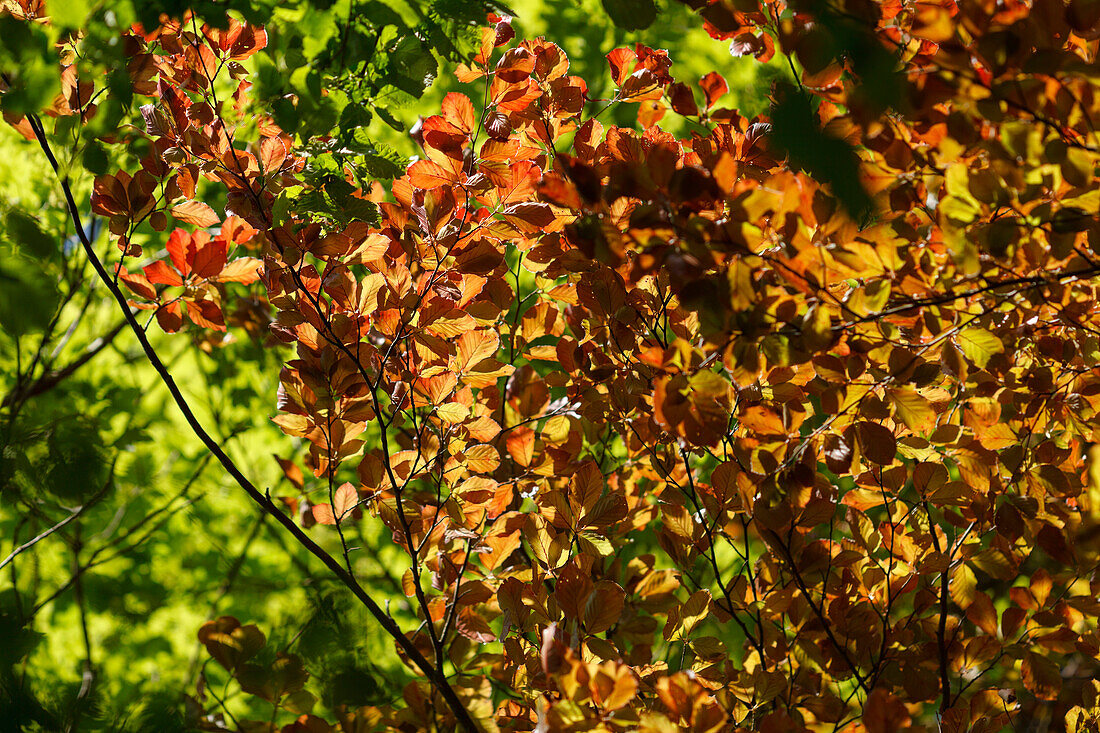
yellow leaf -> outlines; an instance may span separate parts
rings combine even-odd
[[[464,452],[467,466],[470,471],[478,473],[490,473],[496,470],[500,462],[499,454],[496,448],[490,445],[475,445]]]
[[[956,337],[956,341],[960,349],[969,360],[980,368],[984,368],[993,356],[1004,351],[1004,345],[998,338],[988,331],[978,328],[971,328],[960,332]]]
[[[894,407],[896,417],[914,432],[923,433],[930,431],[935,427],[936,419],[936,414],[929,401],[911,387],[907,386],[888,390],[889,397]]]
[[[465,405],[455,402],[450,402],[436,407],[436,415],[441,419],[450,424],[457,424],[465,420],[469,414],[469,410]]]
[[[220,282],[237,282],[247,284],[254,282],[259,278],[259,272],[263,266],[262,261],[256,258],[242,257],[229,262],[214,279]]]

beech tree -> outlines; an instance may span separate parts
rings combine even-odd
[[[728,88],[719,68],[699,79],[679,79],[669,53],[639,44],[607,51],[613,97],[595,100],[553,40],[516,38],[508,16],[489,12],[472,51],[453,71],[466,90],[452,93],[412,131],[419,159],[400,167],[348,125],[319,134],[296,120],[372,114],[371,99],[318,85],[274,98],[254,94],[267,72],[252,59],[268,42],[261,26],[208,11],[131,26],[118,37],[143,126],[109,133],[141,154],[132,166],[96,176],[91,204],[118,246],[108,259],[95,251],[41,115],[87,124],[100,97],[121,93],[78,76],[69,38],[61,44],[61,95],[42,111],[6,103],[33,79],[8,77],[4,118],[40,146],[57,173],[85,255],[193,430],[253,503],[326,566],[388,634],[415,678],[387,705],[332,704],[318,698],[302,660],[245,620],[224,616],[195,629],[211,660],[187,701],[192,725],[203,730],[535,730],[539,731],[904,730],[993,731],[1038,720],[1076,732],[1100,726],[1098,565],[1100,508],[1099,236],[1094,84],[1100,5],[1089,1],[694,1],[699,23],[735,56],[782,57],[790,76],[775,85],[770,114],[751,119],[722,104]],[[146,332],[152,326],[216,349],[222,331],[263,334],[283,357],[272,418],[297,446],[279,457],[284,481],[257,487],[195,414]],[[399,581],[416,624],[402,626],[360,577],[361,551],[351,533],[363,523],[380,523],[406,560]],[[50,23],[39,3],[20,0],[8,17],[29,25]],[[238,715],[219,690],[230,685],[253,699],[257,720]],[[162,232],[163,258],[134,243],[141,226]],[[610,107],[629,110],[632,125],[603,121]]]

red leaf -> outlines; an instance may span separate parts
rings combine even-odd
[[[499,111],[492,111],[486,114],[485,121],[485,128],[488,135],[491,139],[501,142],[507,141],[513,130],[512,125],[508,117]]]
[[[722,96],[728,92],[728,86],[724,78],[716,72],[710,72],[702,77],[699,83],[706,97],[706,108],[709,110],[717,101]]]
[[[190,270],[188,263],[188,252],[192,246],[191,235],[182,229],[176,229],[171,234],[166,244],[166,248],[169,254],[175,268],[181,275],[185,277],[189,274]]]
[[[225,266],[227,257],[227,244],[224,240],[214,239],[194,251],[191,261],[191,266],[193,274],[205,279],[213,278],[219,274]]]
[[[628,48],[618,48],[613,50],[606,55],[610,66],[612,76],[616,86],[621,86],[626,78],[633,70],[637,60],[637,56],[635,52]]]
[[[211,300],[197,300],[195,301],[187,301],[187,315],[198,326],[219,331],[225,331],[224,317],[218,304]]]
[[[666,91],[673,110],[677,113],[684,116],[697,116],[699,113],[694,97],[689,87],[682,83],[676,82]]]
[[[657,77],[649,69],[639,69],[626,78],[620,89],[620,101],[629,102],[635,102],[650,99],[659,99],[661,92]]]
[[[256,234],[256,230],[246,222],[238,217],[234,216],[228,216],[223,223],[218,234],[218,238],[222,239],[231,244],[241,244],[248,243]]]
[[[527,49],[520,47],[511,49],[502,56],[496,68],[497,77],[502,81],[511,84],[521,82],[527,79],[535,69],[535,58]]]
[[[179,301],[174,301],[167,304],[156,311],[156,319],[163,330],[167,333],[174,333],[180,330],[183,322],[182,310]]]
[[[763,51],[764,47],[763,41],[755,35],[748,32],[737,35],[731,43],[729,49],[730,54],[735,57],[754,56]]]

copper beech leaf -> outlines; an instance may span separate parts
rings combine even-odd
[[[198,201],[185,201],[172,207],[169,211],[177,220],[200,227],[210,227],[222,220],[209,205]]]
[[[1097,708],[1095,560],[1100,513],[1100,323],[1095,130],[1096,2],[776,2],[693,0],[667,18],[668,50],[639,43],[588,50],[576,64],[546,39],[518,39],[510,17],[438,1],[413,20],[379,2],[332,24],[318,8],[272,18],[272,48],[263,29],[212,13],[143,14],[118,35],[100,24],[57,39],[39,0],[8,0],[0,36],[30,43],[0,81],[6,121],[33,141],[44,128],[25,114],[32,84],[52,92],[37,103],[49,145],[80,126],[82,159],[95,176],[90,204],[121,253],[117,278],[168,333],[194,324],[177,348],[199,347],[237,401],[239,381],[278,379],[275,423],[283,434],[277,501],[301,525],[341,525],[364,606],[396,644],[371,645],[370,668],[401,670],[401,690],[375,695],[352,634],[315,661],[327,674],[319,707],[299,659],[265,646],[260,630],[224,616],[203,626],[199,640],[237,684],[230,710],[260,712],[265,721],[235,720],[212,694],[226,675],[208,666],[186,712],[207,727],[587,731],[1001,730],[1069,712],[1066,728],[1088,728]],[[82,484],[87,441],[58,442],[72,421],[50,419],[30,401],[108,344],[65,331],[73,314],[23,288],[37,273],[45,289],[86,287],[73,269],[56,270],[62,229],[0,231],[0,322],[29,311],[58,314],[67,349],[47,348],[5,398],[43,435],[19,442],[12,486]],[[682,79],[684,36],[696,61],[737,55],[740,86],[779,50],[784,72],[766,100],[737,95],[738,109],[720,106],[730,87],[717,70]],[[413,110],[413,100],[438,71],[435,54],[463,61],[455,76],[472,87]],[[411,166],[366,135],[375,115],[397,127],[406,112]],[[588,5],[623,27],[650,23],[656,3],[613,0]],[[325,622],[360,627],[360,615],[340,605]],[[238,512],[224,512],[207,530],[232,532]],[[287,643],[317,647],[314,622]],[[330,553],[338,533],[313,529]],[[54,515],[77,501],[35,508]]]
[[[1058,665],[1052,660],[1033,651],[1029,651],[1022,662],[1021,671],[1025,687],[1040,699],[1049,700],[1056,699],[1062,687],[1062,673]]]
[[[956,338],[956,343],[965,356],[974,364],[980,368],[985,368],[993,356],[1004,351],[1004,345],[1001,340],[987,330],[976,328],[968,328],[959,332]]]
[[[200,629],[198,635],[199,642],[205,646],[208,652],[221,666],[230,671],[234,670],[257,654],[266,645],[266,636],[254,625],[242,626],[236,618],[229,616],[223,616],[214,621],[206,622]]]
[[[935,426],[936,414],[930,402],[911,387],[904,387],[888,390],[888,394],[896,415],[905,425],[915,432],[920,433],[930,432]]]
[[[260,259],[248,257],[242,257],[228,262],[214,278],[220,282],[236,282],[249,285],[259,279],[263,264]]]
[[[583,618],[585,629],[593,634],[605,632],[617,623],[624,607],[625,597],[625,592],[616,582],[605,580],[596,584],[585,602]]]
[[[891,431],[882,425],[866,421],[862,421],[856,424],[856,434],[858,438],[860,450],[864,457],[871,462],[882,465],[888,465],[893,463],[897,449],[897,443],[895,437]]]

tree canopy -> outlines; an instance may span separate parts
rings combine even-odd
[[[1100,193],[1096,126],[1100,4],[1089,0],[791,0],[588,1],[581,4],[333,0],[120,3],[0,0],[0,104],[7,126],[0,270],[0,523],[11,547],[0,552],[0,710],[17,730],[450,731],[993,731],[1034,725],[1083,732],[1100,726],[1100,307]]]

